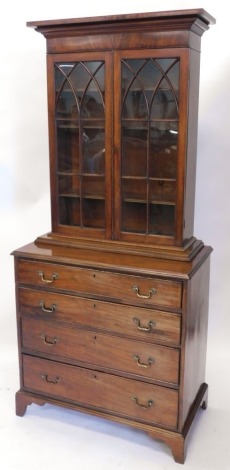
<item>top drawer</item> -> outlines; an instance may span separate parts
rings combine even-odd
[[[150,306],[155,305],[173,308],[181,308],[182,286],[180,282],[157,279],[158,278],[143,277],[135,275],[129,275],[76,267],[32,261],[18,260],[18,282],[35,286],[39,286],[62,290],[91,296],[97,296],[101,298],[128,301],[135,305],[138,303]]]

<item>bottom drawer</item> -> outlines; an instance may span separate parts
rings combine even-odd
[[[177,424],[178,402],[178,391],[137,381],[131,379],[121,378],[108,374],[38,358],[25,355],[23,357],[23,378],[24,388],[37,393],[41,393],[48,396],[60,399],[69,400],[81,405],[96,408],[110,413],[135,419],[148,423],[153,423],[176,429]]]

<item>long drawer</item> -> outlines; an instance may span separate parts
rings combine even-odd
[[[73,296],[25,288],[18,289],[19,297],[19,310],[21,314],[32,316],[45,317],[51,320],[69,322],[90,328],[109,331],[120,334],[126,334],[145,341],[158,341],[167,343],[171,343],[176,345],[180,343],[180,328],[181,318],[180,314],[146,309],[139,307],[134,307]]]
[[[154,278],[123,274],[69,266],[48,263],[18,260],[18,282],[37,286],[49,286],[49,289],[54,288],[91,296],[98,296],[104,299],[112,299],[116,301],[127,301],[132,304],[140,303],[150,306],[154,305],[180,309],[182,301],[182,286],[180,282],[164,280]]]
[[[170,383],[178,384],[179,374],[179,351],[175,349],[143,342],[130,340],[95,332],[73,328],[60,326],[45,321],[41,321],[34,319],[22,318],[22,348],[35,351],[38,354],[43,353],[69,359],[88,364],[94,367],[98,366],[133,374],[138,376]]]
[[[130,379],[113,376],[109,374],[94,371],[74,366],[66,365],[56,362],[24,355],[23,358],[23,388],[42,395],[73,402],[80,405],[127,417],[149,423],[154,423],[175,429],[177,425],[178,399],[178,391]]]

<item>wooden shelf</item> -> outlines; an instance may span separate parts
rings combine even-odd
[[[81,196],[79,194],[69,193],[61,193],[57,196],[66,198],[81,199],[100,200],[105,200],[105,196],[89,195],[85,194]]]
[[[83,173],[67,171],[58,171],[57,174],[59,176],[79,176],[79,178],[82,177],[97,178],[101,178],[105,177],[105,174],[93,173]]]
[[[128,203],[132,203],[143,204],[148,205],[146,204],[157,205],[174,206],[176,205],[175,202],[166,201],[150,200],[148,202],[145,200],[138,199],[134,198],[123,198],[122,201]]]

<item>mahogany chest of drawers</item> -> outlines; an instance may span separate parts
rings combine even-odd
[[[50,402],[77,409],[119,421],[144,430],[169,444],[176,460],[184,462],[186,436],[198,407],[206,402],[207,387],[204,380],[207,327],[209,260],[210,248],[205,247],[192,262],[158,260],[150,257],[130,256],[127,264],[127,255],[89,251],[86,256],[85,250],[61,247],[41,247],[31,244],[15,252],[15,262],[21,387],[16,397],[17,415],[23,415],[28,404]]]

